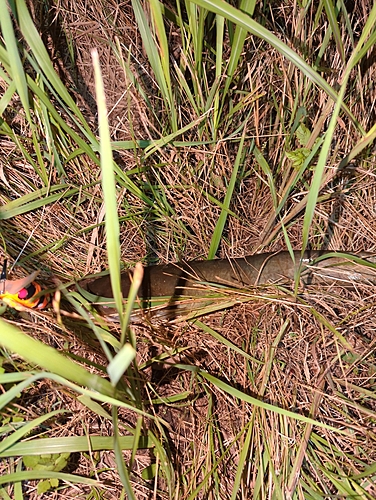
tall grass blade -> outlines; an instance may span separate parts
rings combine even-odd
[[[244,157],[244,153],[243,149],[246,130],[246,126],[245,125],[243,132],[240,142],[233,170],[231,176],[229,184],[227,188],[226,193],[221,212],[215,227],[210,246],[208,255],[208,259],[213,259],[215,256],[219,247],[220,242],[222,238],[224,228],[226,223],[231,202],[234,191],[238,177],[238,173],[241,162]]]
[[[235,31],[231,48],[231,52],[226,73],[227,75],[225,82],[223,93],[222,108],[226,98],[231,84],[235,75],[241,55],[243,50],[244,44],[248,31],[239,25],[236,25]],[[255,0],[241,0],[239,8],[242,12],[246,13],[250,16],[252,16],[255,8],[256,2]]]
[[[218,86],[221,79],[223,68],[223,56],[224,34],[224,30],[225,20],[222,16],[216,15],[216,41],[215,64],[215,77]],[[212,132],[214,140],[217,135],[217,129],[219,125],[220,115],[220,95],[217,89],[214,99],[213,120],[213,130]]]
[[[275,35],[247,15],[226,2],[218,2],[215,0],[191,0],[196,4],[202,6],[210,11],[221,15],[227,19],[247,30],[252,34],[264,40],[276,49],[279,53],[283,55],[306,75],[310,79],[331,97],[335,103],[338,98],[336,91],[324,80],[319,73],[308,64],[292,49],[285,44]],[[346,105],[342,103],[342,107],[357,129],[364,132],[358,121],[351,112]]]
[[[274,177],[272,170],[263,155],[259,148],[254,144],[253,151],[254,155],[257,162],[260,167],[266,176],[268,185],[271,195],[273,203],[273,206],[275,210],[274,218],[279,211],[278,208],[278,199],[277,194]]]
[[[107,254],[109,267],[112,290],[114,299],[121,323],[123,326],[123,306],[122,295],[120,285],[120,232],[117,208],[117,194],[115,184],[114,164],[112,156],[112,152],[106,105],[103,82],[100,69],[99,58],[97,50],[93,50],[92,55],[94,70],[96,94],[98,109],[98,117],[100,141],[100,157],[102,176],[102,184],[104,201],[106,209],[106,215],[105,219],[106,229]]]
[[[162,72],[159,77],[165,83],[167,104],[168,104],[168,111],[170,114],[170,121],[172,126],[172,130],[176,131],[178,127],[177,120],[177,115],[174,101],[173,90],[171,82],[170,69],[170,56],[164,21],[162,14],[163,7],[159,0],[149,0],[150,7],[154,23],[154,28],[156,32],[159,43],[159,56]]]
[[[71,452],[71,453],[82,452],[106,450],[113,450],[113,437],[107,436],[90,435],[88,436],[77,436],[50,438],[33,438],[32,440],[19,442],[15,444],[10,448],[0,453],[0,458],[4,458],[14,456],[47,454]],[[135,438],[132,436],[120,436],[119,443],[121,449],[126,450],[132,449],[135,443]],[[153,447],[151,440],[148,436],[141,436],[137,442],[138,449],[145,449]]]
[[[231,500],[235,500],[238,498],[238,494],[241,487],[242,478],[244,477],[244,470],[247,465],[247,461],[249,460],[250,450],[251,441],[254,430],[254,413],[246,426],[247,429],[245,439],[240,453],[232,492],[231,496]]]
[[[29,124],[33,124],[30,113],[30,105],[28,93],[28,89],[22,62],[20,58],[18,44],[15,35],[11,18],[8,7],[8,2],[5,0],[0,0],[0,12],[1,10],[0,23],[1,30],[4,38],[9,63],[11,72],[11,76],[14,82],[16,90],[19,96]]]
[[[82,484],[87,485],[93,487],[97,487],[102,486],[100,482],[96,480],[73,474],[52,471],[40,470],[34,469],[36,470],[30,470],[17,472],[8,474],[0,477],[0,485],[32,481],[32,480],[47,479],[55,478],[60,481],[75,484]]]
[[[344,160],[345,165],[343,165],[341,161],[340,167],[347,165],[350,162],[368,146],[376,139],[376,123],[367,133],[364,137],[361,138],[346,157]]]
[[[363,47],[376,21],[376,6],[375,4],[362,32],[359,42],[348,63],[343,75],[341,88],[334,109],[320,154],[308,195],[306,210],[303,224],[302,237],[302,252],[304,252],[308,245],[309,231],[313,217],[322,180],[324,174],[325,168],[338,118],[341,108],[341,104],[345,96],[346,86],[352,70],[358,59],[359,54],[362,53]]]
[[[324,8],[328,17],[329,22],[336,44],[339,55],[343,64],[345,63],[345,55],[344,48],[337,18],[339,14],[335,2],[332,0],[323,0]]]
[[[117,471],[119,476],[127,495],[127,499],[132,500],[136,500],[136,498],[130,481],[129,474],[128,470],[125,464],[121,446],[120,441],[120,436],[118,422],[118,409],[114,406],[112,412],[112,417],[114,429],[114,446],[115,458],[117,466]]]
[[[0,319],[1,334],[0,341],[0,345],[19,355],[33,365],[39,366],[53,373],[61,376],[80,385],[86,386],[113,397],[114,390],[110,383],[97,375],[91,373],[81,366],[67,358],[51,347],[23,333],[13,326],[6,323]]]
[[[281,408],[248,395],[217,378],[207,372],[200,370],[199,372],[202,377],[210,382],[217,387],[221,389],[234,397],[247,402],[265,410],[269,410],[278,414],[303,422],[308,423],[321,428],[325,428],[337,433],[343,434],[344,431],[340,430],[316,420],[294,412]]]
[[[204,8],[199,8],[195,3],[190,0],[186,0],[185,2],[189,28],[189,38],[191,38],[193,46],[193,53],[195,69],[197,76],[197,80],[200,81],[203,76],[204,69],[203,64],[203,43],[205,39],[205,21],[207,16],[207,12]],[[186,49],[189,50],[189,45]]]
[[[153,71],[164,101],[166,106],[166,111],[170,116],[170,124],[174,133],[177,129],[176,116],[172,100],[171,83],[169,88],[170,77],[169,74],[169,66],[168,46],[165,40],[165,33],[163,36],[164,27],[160,12],[160,8],[155,2],[153,5],[154,9],[154,13],[157,17],[156,21],[158,30],[162,40],[162,51],[167,51],[167,60],[163,62],[163,54],[159,50],[155,40],[154,34],[150,28],[148,20],[139,0],[132,0],[132,5],[143,43],[148,59]],[[166,73],[168,73],[168,77],[166,80]]]
[[[16,16],[22,33],[26,42],[29,46],[32,54],[36,61],[42,73],[46,76],[52,87],[60,97],[72,111],[89,134],[93,135],[89,126],[83,116],[80,110],[69,93],[66,87],[61,80],[54,69],[50,58],[31,17],[24,0],[15,0]]]
[[[330,122],[318,160],[308,194],[304,220],[303,222],[302,235],[302,255],[308,246],[309,233],[318,197],[321,187],[327,161],[330,151],[332,140],[337,123],[337,119],[341,108],[341,104],[345,93],[346,84],[344,83],[341,88]]]
[[[49,412],[34,419],[30,421],[25,423],[20,429],[14,431],[7,437],[3,437],[3,438],[0,444],[0,456],[12,456],[15,443],[17,443],[20,439],[37,430],[40,425],[41,425],[49,419],[52,419],[59,414],[67,412],[69,410],[54,410],[56,411]],[[38,454],[42,453],[41,449],[37,447]]]

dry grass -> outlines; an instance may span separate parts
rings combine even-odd
[[[145,478],[141,471],[159,461],[151,450],[139,450],[134,458],[131,479],[136,498],[170,499],[290,498],[371,498],[376,496],[374,467],[376,462],[375,405],[375,287],[362,286],[355,290],[334,289],[304,291],[303,302],[255,300],[203,318],[203,323],[247,354],[243,356],[197,324],[187,322],[136,325],[138,375],[146,410],[167,422],[162,431],[146,418],[143,427],[156,429],[172,466],[173,482],[161,475],[157,484]],[[153,203],[147,204],[123,186],[118,186],[118,201],[121,226],[121,254],[124,262],[170,262],[183,258],[206,258],[236,158],[238,141],[227,140],[249,113],[245,152],[254,140],[270,167],[279,194],[295,173],[285,153],[300,146],[291,131],[297,107],[301,108],[311,129],[321,135],[330,118],[327,95],[308,82],[299,70],[265,42],[249,36],[234,84],[240,100],[246,92],[259,96],[226,123],[226,134],[219,128],[217,143],[191,143],[211,140],[210,133],[195,128],[178,139],[188,144],[171,144],[145,159],[139,150],[117,151],[114,158],[123,172],[134,172],[132,179]],[[94,131],[98,132],[90,49],[97,47],[103,71],[112,141],[158,139],[167,120],[137,28],[130,3],[69,1],[61,0],[53,5],[29,2],[55,67]],[[107,267],[103,199],[99,166],[85,155],[70,159],[67,143],[62,177],[47,164],[51,185],[64,182],[78,192],[41,208],[0,221],[5,254],[15,259],[24,248],[20,261],[27,271],[42,268],[41,282],[51,288]],[[320,193],[329,197],[317,206],[310,229],[311,247],[376,252],[375,153],[371,147],[356,159],[352,169],[337,173],[339,163],[360,138],[349,118],[341,114],[329,160],[332,173]],[[273,214],[273,197],[262,170],[251,152],[244,160],[230,208],[237,215],[229,217],[217,256],[230,257],[286,249],[286,239]],[[29,420],[53,409],[69,409],[68,413],[48,423],[40,432],[45,436],[112,435],[112,422],[84,405],[73,392],[48,380],[34,385],[2,414],[3,421],[12,414]],[[66,316],[60,324],[53,311],[14,314],[8,311],[5,319],[58,350],[91,361],[95,372],[106,359],[90,330],[73,317]],[[315,3],[305,18],[294,1],[284,6],[259,6],[255,17],[300,53],[309,55],[314,61],[324,40],[326,23],[320,21],[316,30],[311,29],[316,15]],[[97,493],[90,486],[74,485],[47,494],[48,498],[121,498],[123,489],[113,451],[93,452],[72,455],[68,471],[101,481]],[[0,137],[2,153],[0,167],[0,198],[3,204],[44,186],[39,176],[9,138]],[[374,48],[355,71],[345,102],[366,131],[376,122]],[[293,248],[301,248],[304,207],[297,209],[309,189],[312,171],[307,170],[284,206],[287,234]],[[244,394],[330,425],[344,433],[321,428],[257,407],[205,379],[202,373],[183,369],[188,366],[197,367]],[[131,64],[155,109],[159,124],[114,55],[117,41],[132,54]],[[15,101],[3,116],[10,127],[25,138],[30,155],[34,149],[20,103]],[[342,63],[333,41],[321,62],[327,82],[334,85],[342,74]],[[354,34],[359,36],[372,2],[355,2],[351,16]],[[193,109],[182,100],[177,104],[182,126],[198,118]],[[120,410],[119,423],[122,433],[137,424],[134,412]],[[169,32],[174,57],[178,52],[181,34],[175,26]],[[37,498],[35,481],[23,485],[25,498]],[[11,459],[0,464],[2,475],[16,470]],[[21,369],[20,360],[8,355],[3,365],[6,370],[14,363]],[[120,335],[118,324],[105,326],[115,337]],[[182,394],[176,402],[157,400]],[[213,81],[213,69],[207,66],[207,80]],[[242,450],[249,452],[242,464]],[[346,37],[345,51],[352,50]],[[358,475],[372,468],[364,478]]]

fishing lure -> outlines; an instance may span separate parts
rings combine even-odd
[[[48,294],[40,295],[42,288],[35,280],[39,273],[39,271],[35,271],[28,276],[17,280],[7,280],[7,260],[5,259],[0,277],[0,300],[1,300],[14,309],[21,311],[26,308],[31,309],[45,309],[49,303],[50,298]]]

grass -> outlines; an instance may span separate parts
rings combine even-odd
[[[173,322],[152,322],[146,318],[129,325],[131,310],[137,303],[137,282],[126,303],[119,289],[120,260],[126,265],[242,255],[284,249],[324,248],[375,252],[374,198],[375,72],[372,57],[376,36],[376,7],[369,1],[350,9],[344,2],[289,2],[284,5],[243,0],[237,8],[223,1],[145,3],[135,0],[119,8],[118,2],[31,2],[2,0],[0,57],[1,225],[2,255],[16,261],[13,276],[22,276],[40,267],[43,285],[56,292],[51,310],[18,313],[7,309],[1,322],[1,469],[0,492],[1,498],[34,498],[52,489],[56,498],[199,498],[212,499],[259,498],[375,498],[375,308],[372,288],[299,290],[298,301],[292,291],[267,287],[234,293],[226,290],[218,300],[186,305],[186,315]],[[109,268],[120,325],[107,322],[91,309],[90,302],[71,285],[77,278]]]

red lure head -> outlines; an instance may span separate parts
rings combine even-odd
[[[16,280],[7,280],[7,259],[4,262],[2,271],[0,277],[0,299],[11,307],[17,310],[22,310],[26,308],[35,308],[42,309],[48,306],[49,300],[49,295],[47,294],[36,297],[42,290],[41,286],[36,282],[34,280],[40,271],[36,271],[24,278]]]

